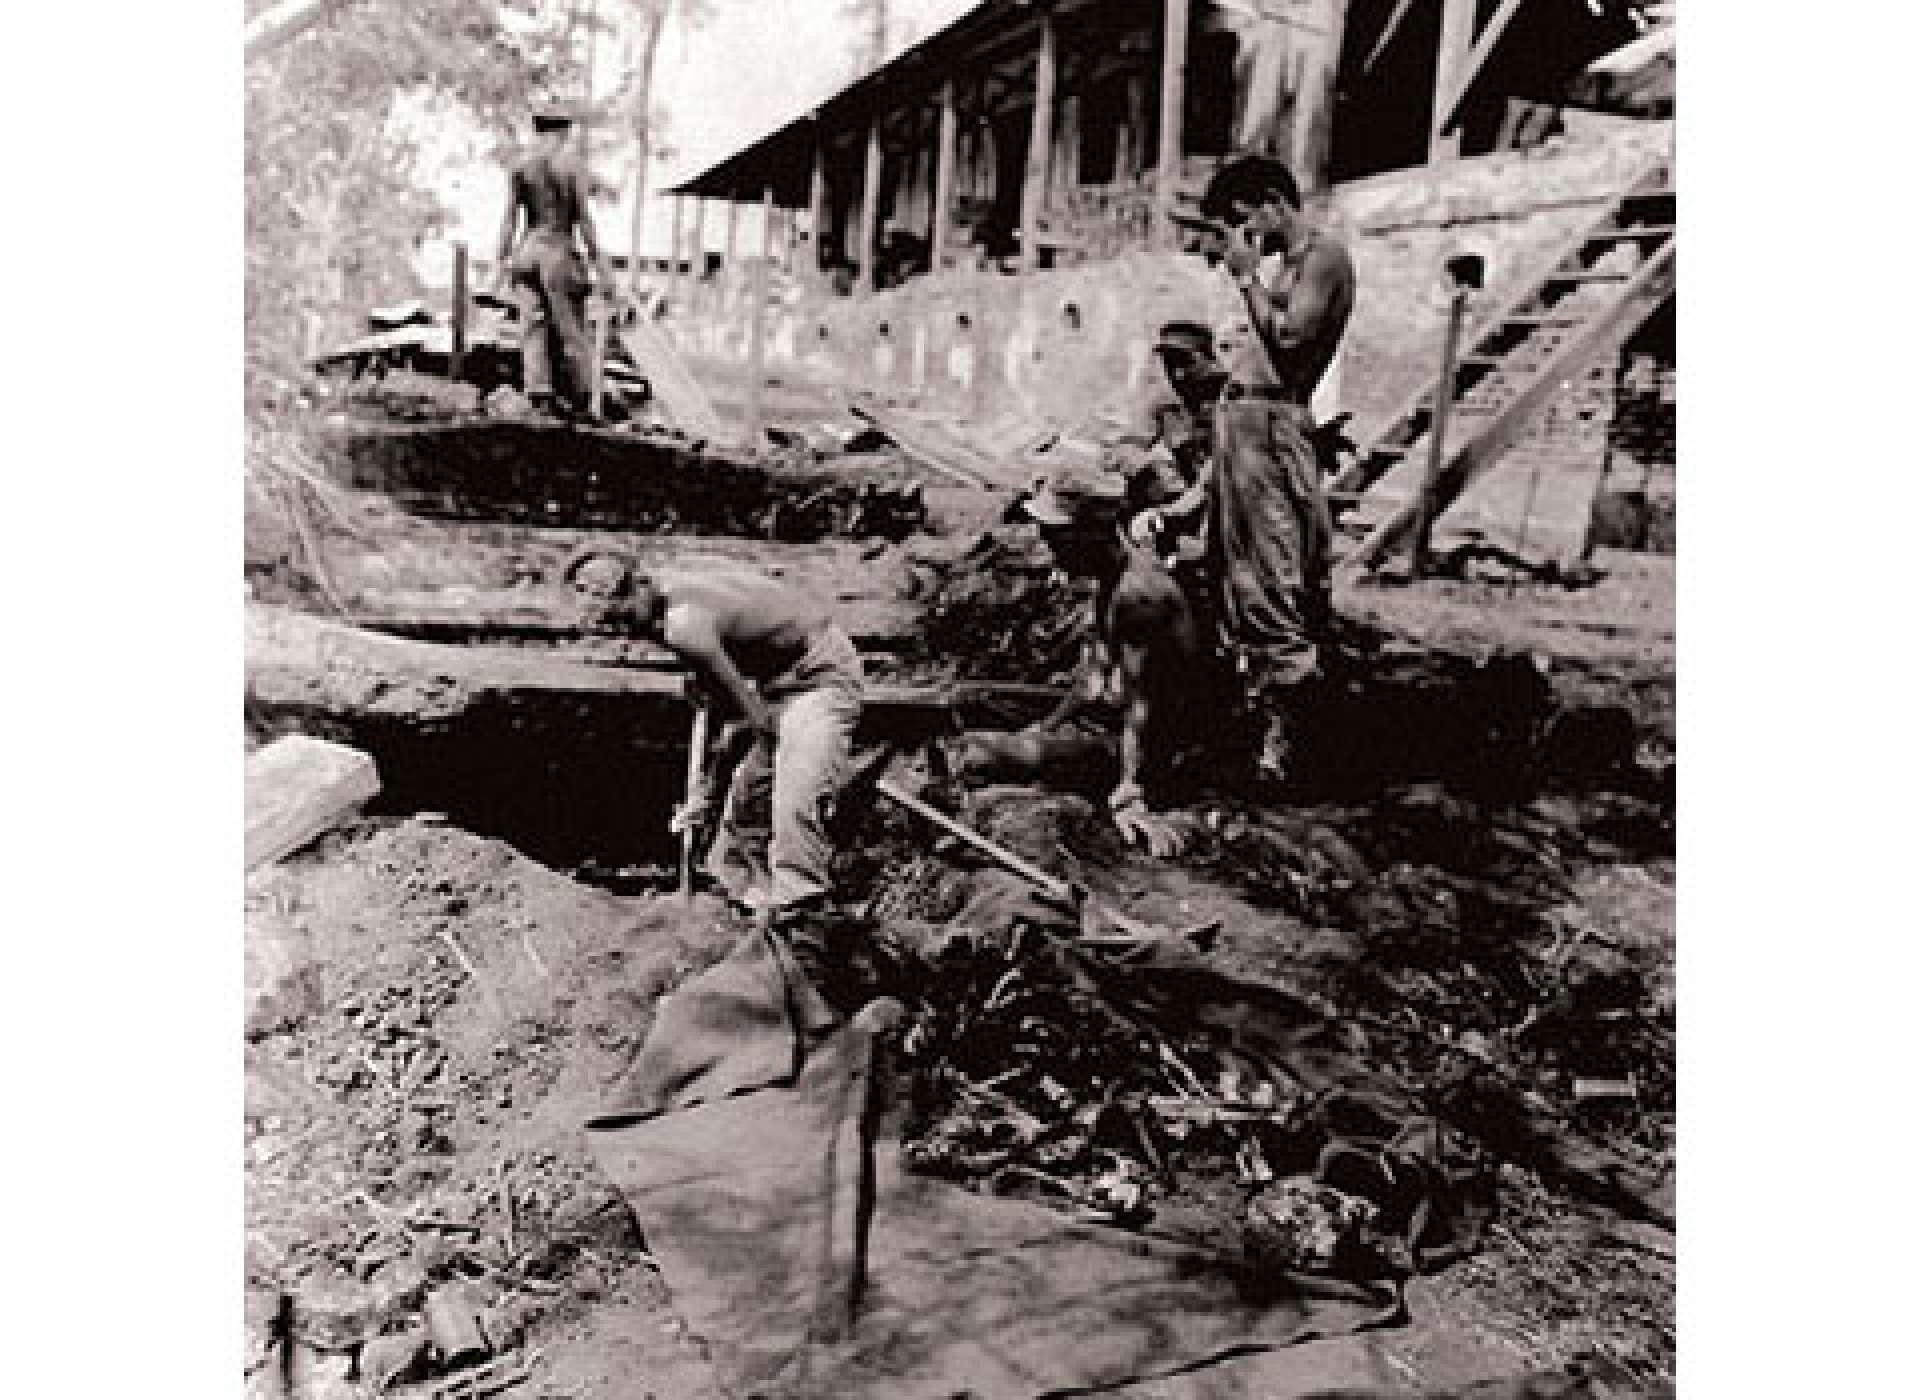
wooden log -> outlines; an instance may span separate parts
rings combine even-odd
[[[372,757],[343,745],[299,734],[279,738],[250,755],[246,767],[245,867],[249,872],[288,855],[327,830],[380,790],[380,783]]]

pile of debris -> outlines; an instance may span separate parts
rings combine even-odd
[[[352,402],[403,421],[447,421],[483,410],[514,417],[521,413],[521,331],[515,306],[490,292],[479,292],[472,297],[457,381],[453,379],[454,326],[439,319],[418,299],[368,312],[369,333],[317,357],[312,366],[322,374],[344,377],[353,388]],[[604,414],[608,421],[647,424],[652,388],[620,338],[611,337],[602,364]],[[421,393],[421,381],[437,381],[451,391],[444,394]]]

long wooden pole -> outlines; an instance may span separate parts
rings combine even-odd
[[[762,195],[762,245],[760,257],[755,262],[752,279],[752,318],[750,327],[747,418],[750,444],[756,452],[765,441],[763,414],[765,348],[768,293],[768,273],[772,250],[773,198],[771,188],[765,188]]]
[[[939,101],[939,119],[936,153],[935,191],[931,233],[931,269],[937,272],[944,266],[951,235],[951,212],[956,172],[954,168],[957,148],[957,118],[953,80],[950,76],[942,84]]]
[[[1019,264],[1022,271],[1029,271],[1038,266],[1038,233],[1045,201],[1051,151],[1057,63],[1055,27],[1051,11],[1043,9],[1040,14],[1039,48],[1036,55],[1034,97],[1022,201]]]
[[[1156,224],[1155,241],[1163,244],[1173,240],[1172,214],[1181,173],[1184,141],[1183,127],[1190,0],[1165,0],[1163,29],[1158,152],[1155,189]]]

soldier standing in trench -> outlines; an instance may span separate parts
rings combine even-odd
[[[655,578],[619,549],[590,545],[575,554],[563,571],[588,628],[651,640],[669,647],[694,675],[697,704],[718,706],[727,719],[701,767],[701,787],[674,819],[674,830],[705,828],[715,792],[726,791],[707,867],[735,903],[748,908],[785,941],[799,967],[819,989],[827,976],[831,843],[826,824],[844,779],[863,702],[862,664],[852,641],[824,607],[791,586],[755,574],[714,571],[683,578]]]
[[[614,282],[603,262],[588,199],[588,177],[567,148],[573,117],[565,109],[550,106],[537,109],[532,117],[537,139],[533,151],[510,168],[507,204],[499,238],[496,284],[511,278],[522,327],[522,384],[535,409],[551,416],[584,416],[589,408],[592,355],[586,321],[586,300],[591,286],[575,242],[576,229],[605,289]],[[526,234],[519,237],[523,214]]]
[[[1216,417],[1214,464],[1207,504],[1208,562],[1223,641],[1268,722],[1258,764],[1261,774],[1276,781],[1288,777],[1294,737],[1288,718],[1307,686],[1320,678],[1320,652],[1331,619],[1330,586],[1331,521],[1321,482],[1309,401],[1334,356],[1353,308],[1355,281],[1352,259],[1340,238],[1306,217],[1295,180],[1283,162],[1258,154],[1224,160],[1203,193],[1199,213],[1221,231],[1203,255],[1224,265],[1242,297],[1252,333],[1232,351]]]

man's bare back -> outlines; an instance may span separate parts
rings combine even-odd
[[[782,677],[800,663],[833,623],[825,606],[791,586],[748,574],[711,574],[658,579],[665,601],[664,640],[677,650],[719,645],[746,679],[762,683]]]

